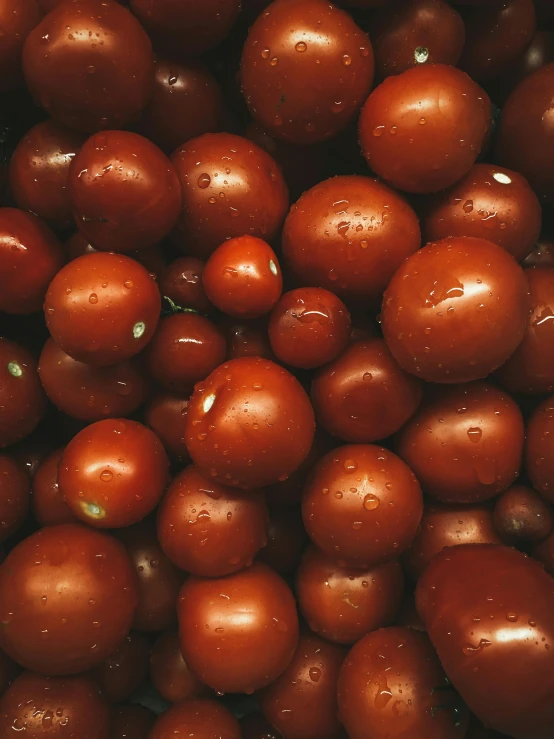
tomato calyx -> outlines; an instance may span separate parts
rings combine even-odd
[[[199,311],[193,308],[186,308],[179,305],[175,303],[172,299],[167,296],[162,296],[162,308],[161,313],[162,317],[166,317],[181,313],[193,313],[198,315],[207,316]]]

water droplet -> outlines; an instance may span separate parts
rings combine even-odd
[[[299,41],[295,46],[295,50],[300,53],[304,53],[307,49],[307,45],[305,42]]]
[[[342,64],[345,66],[350,66],[352,62],[352,57],[348,54],[344,54],[342,57]]]
[[[477,646],[471,645],[472,644],[467,644],[462,647],[463,654],[469,655],[479,651],[491,645],[492,641],[485,639],[480,639],[480,640]]]
[[[385,126],[383,125],[379,125],[381,126],[376,126],[372,131],[372,135],[376,137],[378,137],[382,136],[385,131]]]
[[[124,287],[127,289],[132,289],[134,285],[134,283],[130,280],[126,280],[124,283]]]
[[[105,482],[111,481],[113,478],[113,473],[109,470],[103,470],[100,475],[100,479]]]
[[[354,460],[350,459],[346,459],[344,463],[344,470],[350,473],[354,472],[357,468],[357,464]]]
[[[277,57],[273,57],[272,59],[271,57],[270,64],[273,68],[274,67],[278,64],[278,59]]]
[[[93,293],[91,293],[89,297],[89,301],[91,304],[95,304],[98,303],[98,298],[97,294]]]
[[[314,682],[318,682],[321,676],[321,671],[318,667],[313,667],[309,669],[309,675],[310,679]]]
[[[361,529],[363,524],[364,523],[360,521],[356,521],[352,523],[352,528],[357,531]]]
[[[482,436],[482,432],[481,428],[477,427],[472,427],[467,430],[467,435],[471,442],[476,443],[480,441]]]
[[[202,189],[206,189],[210,184],[211,182],[211,178],[209,174],[205,173],[199,175],[197,182],[198,186],[198,187]]]
[[[266,60],[269,59],[270,55],[270,49],[268,48],[266,48],[262,50],[261,54],[262,58]]]
[[[394,135],[397,133],[398,129],[399,128],[395,125],[394,125],[389,129],[389,133],[392,135]]]
[[[421,125],[425,125],[426,123],[426,119],[423,117],[422,116],[419,120],[419,124]]]
[[[472,212],[473,208],[473,201],[471,200],[466,200],[463,205],[463,210],[467,213],[468,213]]]
[[[518,620],[518,616],[517,614],[513,612],[510,612],[506,614],[506,619],[510,622],[517,622]]]
[[[364,508],[369,511],[375,510],[380,504],[380,499],[376,496],[372,494],[369,494],[365,496],[363,503]]]
[[[372,380],[373,376],[372,373],[368,372],[365,372],[363,375],[363,380],[368,381]]]

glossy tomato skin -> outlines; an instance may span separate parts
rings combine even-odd
[[[268,326],[266,317],[252,320],[239,320],[224,316],[219,325],[226,336],[228,347],[227,360],[245,357],[262,357],[267,359],[276,360],[271,346],[268,335]]]
[[[215,700],[205,699],[193,699],[176,704],[158,718],[150,734],[148,739],[172,739],[180,734],[196,739],[241,739],[241,733],[238,721],[228,708]]]
[[[69,169],[73,158],[85,141],[85,136],[49,120],[36,125],[21,139],[10,161],[10,184],[12,195],[18,207],[36,214],[53,228],[67,228],[73,225],[73,220],[67,186]]]
[[[0,568],[0,618],[4,626],[0,634],[0,647],[26,668],[52,675],[77,674],[98,664],[115,650],[129,631],[137,603],[137,588],[134,572],[123,547],[112,537],[77,524],[66,524],[57,526],[49,526],[30,536],[12,550]]]
[[[313,286],[292,290],[283,294],[271,314],[268,330],[272,348],[279,361],[291,366],[306,369],[313,369],[331,361],[343,352],[350,340],[351,324],[350,314],[345,304],[333,292]]]
[[[270,723],[290,739],[310,739],[315,736],[324,739],[338,739],[343,736],[343,731],[337,717],[337,683],[339,670],[346,653],[344,648],[331,644],[320,637],[306,630],[301,633],[297,649],[290,664],[281,676],[259,694],[260,708]]]
[[[321,369],[314,378],[311,388],[311,396],[317,420],[326,431],[344,441],[354,443],[368,443],[383,439],[398,431],[414,413],[419,405],[422,395],[421,382],[401,369],[392,356],[383,340],[377,338],[353,342],[337,359]]]
[[[227,133],[206,134],[191,140],[177,149],[171,158],[181,184],[183,210],[172,236],[173,242],[186,253],[205,258],[227,239],[249,234],[272,242],[280,227],[288,209],[288,191],[280,169],[270,155],[247,139]]]
[[[133,621],[133,628],[141,631],[158,632],[176,623],[176,605],[178,593],[183,581],[182,575],[164,553],[157,538],[154,523],[148,520],[117,532],[117,537],[124,545],[136,571],[138,587],[138,602]]]
[[[202,280],[205,263],[201,260],[194,257],[178,257],[166,267],[160,276],[159,282],[161,295],[168,298],[181,308],[190,308],[203,313],[213,312],[213,306],[206,295]]]
[[[158,538],[163,549],[172,562],[186,572],[202,577],[221,577],[237,571],[250,564],[257,553],[267,542],[268,515],[264,494],[258,490],[241,491],[214,482],[192,464],[173,479],[161,503],[158,513]]]
[[[107,419],[90,425],[77,434],[65,448],[58,468],[58,481],[62,495],[75,515],[85,523],[100,528],[113,528],[131,525],[141,520],[152,511],[160,499],[169,478],[169,462],[162,443],[151,430],[137,422],[126,419]]]
[[[553,689],[552,649],[554,596],[551,578],[538,563],[512,548],[495,545],[470,545],[446,549],[435,557],[419,581],[416,592],[417,607],[447,675],[454,687],[471,710],[490,727],[519,739],[545,739],[550,736],[554,718],[554,708],[549,698]],[[513,680],[513,669],[517,669],[518,681]]]
[[[146,365],[151,378],[168,391],[180,395],[186,395],[191,393],[196,383],[203,380],[226,359],[227,347],[223,334],[211,320],[192,312],[184,312],[162,318],[153,337],[146,350]]]
[[[479,163],[473,166],[465,176],[449,189],[429,199],[425,208],[422,227],[426,241],[436,241],[452,236],[469,236],[486,239],[502,247],[518,261],[524,260],[534,248],[540,233],[542,214],[539,200],[523,176],[505,168]]]
[[[282,248],[285,262],[295,280],[305,286],[323,287],[347,301],[356,301],[366,305],[378,302],[391,278],[402,262],[420,247],[421,239],[417,217],[406,201],[383,184],[368,177],[349,175],[325,180],[303,194],[290,211],[284,224]]]
[[[323,0],[278,0],[259,16],[251,28],[243,50],[240,75],[243,93],[252,116],[278,137],[296,144],[311,143],[328,139],[346,127],[370,92],[374,69],[373,51],[368,37],[353,21],[349,15]]]
[[[212,691],[202,684],[190,670],[184,660],[181,650],[179,636],[177,629],[171,629],[159,635],[151,650],[150,663],[150,678],[155,688],[163,698],[171,703],[178,703],[195,698],[206,696]]]
[[[421,489],[412,471],[399,457],[381,447],[367,444],[342,446],[330,452],[317,463],[304,489],[302,505],[304,523],[309,536],[315,545],[342,565],[366,568],[397,558],[411,543],[420,523],[423,507]]]
[[[554,308],[554,269],[545,267],[536,267],[525,270],[530,292],[532,310],[523,340],[503,366],[497,371],[496,376],[505,387],[512,392],[535,394],[554,392],[554,379],[552,347],[553,326],[550,317]]]
[[[58,483],[58,466],[63,453],[63,449],[56,449],[49,454],[39,465],[32,479],[32,496],[31,501],[33,514],[40,526],[45,526],[78,522],[77,518],[63,499]]]
[[[140,133],[145,136],[168,154],[191,139],[206,133],[215,133],[221,129],[224,110],[222,93],[217,82],[206,66],[201,61],[194,59],[181,60],[174,57],[158,56],[154,64],[155,72],[154,91],[144,112],[137,126]]]
[[[7,446],[27,437],[36,427],[44,415],[46,408],[45,396],[38,377],[35,358],[25,348],[0,336],[0,404],[2,411],[0,418],[0,448]]]
[[[488,383],[480,381],[474,383],[435,388],[412,419],[400,431],[396,440],[396,451],[414,471],[425,492],[442,502],[461,503],[476,503],[493,497],[507,488],[516,478],[520,470],[524,441],[524,425],[521,411],[513,399],[504,391]]]
[[[554,502],[554,458],[552,454],[554,419],[554,395],[546,399],[536,408],[528,421],[526,428],[525,467],[528,476],[534,488],[549,502]]]
[[[4,541],[17,531],[25,520],[30,509],[30,482],[25,470],[15,459],[8,455],[0,454],[0,542]]]
[[[523,272],[511,256],[492,242],[471,237],[453,237],[428,245],[406,260],[393,277],[385,293],[382,310],[382,326],[385,340],[393,356],[403,369],[431,382],[456,383],[482,378],[500,366],[516,348],[524,336],[530,310],[529,288]]]
[[[112,719],[110,739],[148,739],[150,731],[154,725],[156,718],[155,714],[147,708],[141,705],[135,704],[126,704],[115,707],[112,711]]]
[[[434,556],[447,547],[475,544],[501,544],[500,532],[497,533],[493,519],[493,510],[491,505],[480,503],[471,505],[438,503],[434,502],[425,505],[420,528],[410,548],[404,553],[402,561],[405,572],[415,581],[420,577]]]
[[[148,639],[143,635],[132,631],[122,642],[116,650],[105,660],[91,671],[90,677],[99,687],[105,698],[112,704],[119,703],[129,698],[133,692],[139,688],[145,681],[148,673],[150,646]]]
[[[330,641],[341,644],[353,644],[367,633],[392,623],[401,603],[404,582],[401,568],[397,559],[369,568],[361,569],[342,566],[312,545],[304,552],[297,574],[296,591],[300,609],[311,630]]]
[[[189,399],[165,393],[156,393],[145,407],[144,416],[145,424],[151,428],[161,441],[171,459],[184,463],[190,459],[184,435],[184,425]]]
[[[107,367],[99,367],[76,361],[65,352],[49,338],[43,347],[39,361],[38,372],[43,388],[54,405],[68,415],[79,420],[94,422],[105,418],[130,415],[146,400],[149,390],[146,374],[140,362],[135,358]]]
[[[65,261],[61,244],[46,224],[32,214],[13,208],[0,208],[0,279],[2,283],[2,293],[0,297],[0,310],[12,314],[28,314],[40,311],[50,281],[62,267]]]
[[[203,284],[209,299],[217,308],[228,315],[247,319],[256,318],[269,312],[281,296],[283,279],[278,259],[272,248],[264,240],[251,236],[243,236],[231,239],[220,245],[208,259],[202,277]]]
[[[503,107],[498,130],[496,154],[500,163],[524,175],[539,197],[549,202],[554,201],[554,182],[552,176],[552,169],[554,162],[551,143],[554,137],[554,126],[550,115],[551,93],[554,76],[554,62],[544,66],[526,78],[514,89]]]
[[[528,486],[520,485],[514,485],[499,496],[495,503],[494,514],[494,525],[504,542],[516,544],[527,541],[539,541],[546,538],[550,533],[554,524],[554,516],[552,509],[538,493]]]
[[[71,677],[47,677],[31,672],[25,672],[12,683],[0,702],[0,735],[5,736],[18,736],[18,732],[33,739],[45,736],[78,736],[82,739],[110,739],[110,712],[108,703],[92,680],[81,676]],[[69,727],[69,731],[63,727]]]
[[[310,402],[300,383],[287,371],[270,361],[256,357],[246,357],[230,361],[219,367],[202,383],[197,385],[188,408],[185,431],[188,449],[193,461],[215,481],[234,486],[251,488],[264,486],[286,478],[299,467],[308,454],[314,437],[315,423]]]
[[[4,93],[22,85],[23,81],[22,66],[22,49],[26,38],[34,27],[40,22],[41,16],[40,8],[36,0],[9,0],[2,4],[0,15],[0,24],[3,30],[3,43],[0,58],[0,92]]]
[[[153,63],[151,45],[148,36],[133,16],[118,3],[108,0],[98,9],[96,0],[73,0],[61,4],[48,13],[28,36],[23,49],[23,67],[27,85],[38,103],[57,121],[71,128],[86,132],[93,132],[100,129],[123,127],[138,117],[145,106],[153,88]]]
[[[487,95],[467,75],[453,67],[441,64],[423,64],[397,75],[389,77],[371,93],[362,110],[359,123],[359,136],[363,153],[372,171],[393,187],[409,192],[420,193],[436,192],[452,185],[469,171],[484,145],[491,121],[491,106]]]
[[[286,669],[292,658],[298,643],[298,620],[294,598],[286,583],[268,567],[256,562],[250,567],[226,577],[217,579],[189,578],[182,588],[178,606],[181,648],[187,665],[205,683],[219,692],[253,692],[271,683]],[[247,621],[241,616],[248,612]]]
[[[386,739],[393,735],[399,739],[422,737],[429,739],[463,739],[467,727],[468,715],[464,707],[459,714],[451,710],[437,709],[442,704],[456,706],[454,691],[437,689],[444,686],[445,676],[431,643],[425,634],[403,627],[389,627],[368,634],[355,645],[346,657],[339,674],[338,689],[339,715],[351,739]]]
[[[47,325],[54,341],[75,360],[99,366],[111,365],[130,358],[143,349],[153,335],[159,319],[161,300],[157,285],[144,267],[130,257],[109,253],[94,252],[77,258],[61,269],[51,283],[47,293],[44,306]]]
[[[296,506],[292,507],[282,506],[271,509],[267,531],[267,544],[258,552],[257,560],[263,562],[281,575],[289,575],[296,571],[303,552],[309,542],[303,523],[300,508]]]

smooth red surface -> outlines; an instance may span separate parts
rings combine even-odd
[[[39,524],[43,526],[77,522],[77,518],[63,499],[58,483],[58,466],[63,453],[63,449],[56,449],[49,454],[39,465],[32,479],[32,493],[31,502],[33,515]]]
[[[539,541],[546,538],[550,533],[554,524],[554,516],[551,506],[535,491],[529,487],[521,485],[514,485],[499,496],[495,503],[494,514],[494,525],[499,534],[505,542],[517,544],[526,541]]]
[[[30,481],[23,466],[10,456],[2,454],[0,458],[0,542],[4,541],[17,531],[25,520],[30,508]]]
[[[163,698],[171,703],[179,703],[183,701],[204,696],[210,692],[189,669],[183,658],[177,629],[171,629],[159,635],[152,648],[150,658],[150,678],[155,688]]]
[[[166,393],[159,393],[154,395],[144,409],[144,421],[154,432],[163,444],[170,458],[183,462],[189,460],[189,455],[184,436],[184,426],[189,400],[188,398],[184,398]]]
[[[0,617],[3,627],[0,631],[0,647],[24,667],[52,675],[77,674],[100,663],[115,650],[129,631],[137,603],[137,587],[132,566],[121,544],[111,537],[78,524],[47,527],[28,537],[11,551],[0,569]]]

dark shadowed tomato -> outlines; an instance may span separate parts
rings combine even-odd
[[[112,718],[110,739],[148,739],[150,731],[154,725],[156,718],[155,714],[147,708],[141,705],[135,704],[115,706],[112,711]]]
[[[289,575],[296,571],[302,554],[307,545],[309,540],[303,524],[300,507],[281,506],[270,511],[269,525],[267,529],[267,544],[259,551],[257,559],[263,562],[282,575]]]
[[[1,454],[0,459],[0,542],[4,541],[17,531],[25,519],[29,511],[30,503],[30,481],[23,466],[10,456]]]
[[[282,739],[282,735],[276,728],[272,727],[262,713],[256,712],[243,717],[240,722],[243,739]]]
[[[494,514],[494,527],[504,542],[516,544],[527,541],[539,541],[546,538],[550,533],[554,524],[554,515],[551,506],[535,491],[531,488],[523,485],[514,485],[499,496],[495,503]]]
[[[549,739],[554,723],[554,706],[550,698],[554,690],[554,582],[538,563],[516,550],[501,546],[485,544],[448,548],[434,558],[419,581],[416,593],[417,606],[448,677],[470,709],[491,728],[507,733],[516,739]]]
[[[213,312],[213,307],[206,295],[202,281],[202,276],[205,265],[203,261],[194,257],[178,257],[166,267],[160,276],[159,285],[161,294],[168,298],[181,308],[190,308],[203,313]]]
[[[400,739],[463,739],[467,726],[468,714],[451,689],[445,689],[445,676],[433,647],[426,635],[405,627],[391,627],[370,633],[358,642],[347,655],[340,672],[338,684],[339,715],[351,739],[388,739],[392,737]]]
[[[110,536],[77,524],[67,524],[47,527],[27,538],[12,550],[0,568],[0,647],[25,667],[52,675],[79,673],[100,663],[116,649],[129,631],[138,599],[135,573],[122,545]]]
[[[267,317],[251,320],[239,320],[224,316],[219,324],[226,337],[228,346],[227,360],[245,357],[261,357],[274,360],[275,356],[271,347],[268,335]]]
[[[176,704],[158,718],[149,735],[149,739],[173,739],[179,735],[193,739],[241,739],[241,733],[238,721],[228,708],[215,700],[205,699],[193,699]]]
[[[113,653],[90,673],[90,677],[99,686],[102,693],[110,703],[119,703],[129,698],[133,692],[143,684],[148,674],[150,644],[147,638],[143,635],[132,631]]]
[[[298,642],[298,620],[294,598],[286,583],[268,567],[259,562],[239,572],[220,579],[189,578],[182,587],[178,608],[181,647],[186,664],[203,682],[220,692],[243,692],[250,693],[271,683],[282,673],[291,661]]]
[[[534,488],[538,491],[550,502],[554,502],[554,396],[550,396],[536,408],[528,422],[526,432],[525,465],[527,474]]]
[[[2,48],[0,52],[0,92],[4,93],[23,84],[22,66],[21,60],[23,44],[31,30],[39,23],[41,16],[39,5],[35,0],[8,0],[2,3],[0,10],[0,25],[3,31],[3,37]]]
[[[172,629],[161,634],[152,647],[150,659],[150,677],[155,688],[164,699],[172,703],[177,703],[194,698],[201,697],[210,693],[210,689],[203,685],[187,666],[184,660],[181,650],[179,636],[177,629]]]
[[[167,452],[171,458],[181,462],[189,460],[189,456],[184,435],[184,425],[189,399],[176,396],[166,393],[157,393],[146,406],[144,412],[145,423],[153,430],[163,444]]]
[[[44,526],[77,522],[77,518],[63,499],[58,483],[58,466],[63,453],[63,449],[57,449],[52,452],[41,462],[32,478],[32,494],[31,501],[33,514],[40,526]]]
[[[10,684],[21,672],[21,667],[16,663],[4,652],[0,649],[0,697],[2,696]]]

